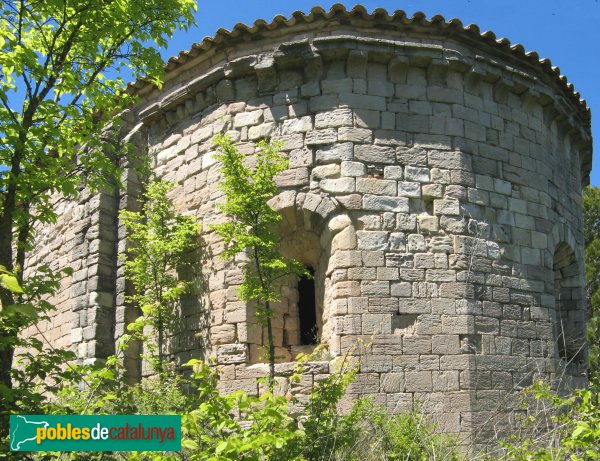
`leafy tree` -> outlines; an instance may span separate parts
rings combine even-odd
[[[164,371],[163,343],[165,331],[171,327],[175,316],[174,308],[177,301],[187,290],[187,283],[176,273],[191,262],[187,256],[196,248],[199,226],[192,217],[179,215],[166,194],[175,186],[170,182],[154,180],[148,183],[141,212],[125,211],[121,212],[121,217],[128,232],[128,238],[133,245],[128,248],[129,258],[125,263],[127,277],[133,284],[136,293],[128,298],[139,306],[143,314],[129,329],[140,334],[146,325],[152,326],[158,337],[156,370],[160,373]]]
[[[590,376],[591,380],[600,379],[600,187],[588,187],[584,190],[583,199],[586,277],[587,284],[588,320],[588,341],[590,353]]]
[[[305,269],[299,262],[282,257],[279,250],[279,240],[274,228],[281,220],[281,216],[266,203],[279,192],[274,176],[288,167],[288,160],[279,154],[276,145],[264,140],[257,145],[255,157],[255,168],[251,168],[247,165],[245,156],[238,151],[227,136],[216,136],[215,143],[219,150],[215,158],[222,163],[223,180],[220,186],[225,193],[225,202],[219,206],[220,210],[232,219],[230,221],[213,227],[219,236],[224,238],[226,249],[223,254],[223,258],[231,258],[241,253],[247,253],[251,262],[244,267],[244,280],[239,289],[240,300],[258,302],[257,315],[258,319],[267,329],[267,352],[269,364],[269,378],[272,386],[275,373],[275,352],[272,325],[273,311],[270,304],[278,300],[280,295],[276,283],[289,274],[308,275]]]
[[[109,132],[104,129],[110,123],[116,125],[114,114],[132,101],[125,92],[122,78],[108,77],[127,70],[133,78],[147,76],[148,80],[158,84],[164,67],[155,47],[165,47],[167,38],[178,28],[186,28],[192,24],[196,6],[194,0],[51,0],[45,1],[23,0],[5,0],[0,6],[0,265],[22,282],[22,272],[34,222],[51,222],[56,218],[51,199],[52,194],[75,196],[81,185],[100,187],[109,184],[115,173],[115,154],[103,140]],[[20,314],[0,316],[0,395],[7,401],[14,401],[11,391],[14,372],[11,368],[19,331],[25,326],[36,322],[34,317]],[[4,284],[0,289],[0,301],[3,311],[25,300]],[[0,435],[8,425],[0,423]]]

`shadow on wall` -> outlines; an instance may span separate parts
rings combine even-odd
[[[586,324],[586,315],[585,294],[583,286],[583,278],[573,249],[567,243],[563,242],[556,247],[553,261],[555,304],[553,315],[555,346],[554,356],[560,361],[563,374],[565,378],[578,378],[585,376],[587,369]],[[567,379],[566,386],[571,386]]]
[[[192,358],[204,360],[211,346],[209,333],[210,317],[210,303],[208,299],[208,280],[206,268],[209,261],[213,259],[210,248],[200,236],[197,236],[196,250],[187,255],[183,264],[177,270],[179,280],[185,282],[188,286],[188,290],[174,306],[176,312],[175,320],[170,329],[165,332],[164,356],[165,362],[179,369]],[[147,376],[149,372],[140,354],[147,352],[140,342],[132,344],[129,351],[127,368],[129,376]],[[137,316],[141,315],[140,311],[136,308]]]

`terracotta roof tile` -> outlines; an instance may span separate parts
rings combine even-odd
[[[536,51],[527,52],[521,43],[512,45],[510,41],[505,38],[498,39],[493,32],[487,31],[482,33],[477,25],[471,24],[464,26],[459,19],[454,18],[447,21],[442,15],[436,15],[428,20],[423,12],[417,12],[410,18],[403,10],[397,10],[390,14],[384,8],[378,8],[369,14],[363,5],[358,5],[348,10],[341,4],[334,4],[328,12],[318,6],[311,9],[308,14],[300,11],[294,11],[288,19],[282,15],[276,15],[270,23],[262,19],[258,19],[250,26],[240,23],[236,24],[231,31],[220,28],[213,37],[206,37],[199,43],[194,43],[189,51],[181,51],[178,55],[169,59],[165,66],[167,74],[184,64],[191,58],[217,45],[242,35],[255,35],[264,30],[275,30],[282,27],[290,27],[299,23],[310,23],[316,20],[349,19],[356,17],[368,20],[391,22],[398,22],[407,26],[413,25],[428,26],[433,25],[475,38],[496,47],[502,51],[511,53],[515,56],[537,66],[554,80],[580,108],[583,114],[589,117],[589,112],[585,100],[581,99],[580,95],[561,73],[559,67],[553,66],[548,58],[541,59]],[[141,79],[129,85],[129,91],[134,93],[151,84]]]

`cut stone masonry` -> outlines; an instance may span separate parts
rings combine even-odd
[[[280,390],[301,394],[330,371],[330,360],[348,354],[358,356],[359,372],[348,390],[347,403],[365,393],[392,412],[405,411],[417,402],[447,432],[469,437],[491,435],[517,401],[517,392],[538,376],[563,386],[585,386],[586,354],[581,187],[587,183],[591,166],[590,113],[549,63],[480,31],[441,19],[407,18],[401,11],[389,16],[380,9],[369,16],[360,6],[349,12],[338,6],[328,12],[318,9],[267,25],[241,26],[196,45],[168,62],[166,82],[161,92],[140,81],[131,87],[141,99],[124,114],[123,138],[150,159],[156,175],[177,184],[171,196],[180,212],[197,217],[203,228],[194,291],[181,302],[181,323],[173,333],[167,353],[179,364],[193,357],[215,357],[224,391],[240,389],[256,394],[267,367],[261,364],[265,334],[256,319],[255,307],[237,299],[243,257],[230,262],[219,258],[225,244],[210,228],[226,219],[216,207],[224,194],[217,188],[222,174],[214,156],[213,136],[225,132],[250,159],[257,141],[267,138],[280,142],[290,168],[276,178],[281,191],[269,204],[282,214],[282,252],[314,270],[315,339],[329,350],[322,361],[311,363],[299,385],[288,382],[295,356],[315,346],[301,343],[298,280],[284,284],[274,320]],[[133,169],[124,164],[123,190],[91,196],[84,192],[76,203],[64,203],[58,223],[37,233],[42,250],[29,258],[32,268],[49,260],[76,270],[57,296],[58,313],[44,329],[59,346],[72,347],[83,361],[105,358],[138,312],[126,302],[122,262],[117,257],[128,245],[117,211],[139,207],[140,184]],[[145,372],[132,357],[127,366],[133,380]]]

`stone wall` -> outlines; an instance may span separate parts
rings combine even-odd
[[[573,386],[584,386],[586,361],[581,188],[589,173],[591,153],[589,113],[547,63],[454,22],[433,21],[335,9],[327,14],[318,10],[285,23],[223,33],[169,62],[166,85],[160,92],[138,84],[139,104],[128,112],[125,138],[151,159],[156,176],[177,183],[171,196],[180,212],[198,217],[203,226],[196,289],[183,303],[181,327],[173,336],[169,350],[176,362],[207,355],[217,359],[223,389],[259,392],[256,378],[266,371],[260,363],[265,334],[257,323],[255,309],[237,298],[243,258],[231,262],[219,258],[224,246],[210,226],[226,219],[216,208],[223,195],[218,186],[222,174],[214,158],[213,136],[225,131],[251,161],[256,142],[266,137],[281,142],[290,167],[276,179],[282,191],[270,204],[282,214],[282,252],[314,269],[318,340],[330,351],[309,370],[301,389],[330,371],[327,359],[356,354],[361,370],[348,392],[350,399],[367,393],[391,411],[404,411],[417,402],[437,420],[443,430],[468,436],[492,434],[496,417],[516,403],[516,392],[538,376]],[[101,357],[111,349],[102,334],[119,336],[136,311],[123,300],[126,288],[116,254],[127,246],[116,208],[135,208],[140,186],[132,169],[124,170],[126,189],[117,197],[101,194],[98,200],[101,231],[79,245],[88,245],[87,282],[75,273],[71,301],[82,310],[71,334],[83,357]],[[294,355],[311,348],[297,344],[297,281],[289,281],[274,320],[283,391]],[[89,305],[78,304],[79,292],[89,294]],[[133,360],[130,373],[140,373]]]

